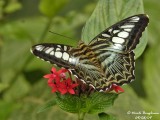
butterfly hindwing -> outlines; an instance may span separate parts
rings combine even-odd
[[[105,86],[107,87],[113,85],[111,84],[121,85],[125,83],[128,83],[135,79],[134,73],[135,65],[134,54],[133,52],[126,54],[120,54],[115,52],[109,51],[107,52],[102,56],[99,56],[99,59],[101,63],[102,68],[105,74],[106,82]]]

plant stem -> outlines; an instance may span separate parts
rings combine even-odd
[[[79,112],[78,115],[78,120],[84,120],[85,113],[83,112]]]
[[[44,31],[40,37],[40,38],[38,42],[43,42],[43,40],[44,40],[46,36],[49,31],[50,27],[52,23],[52,18],[50,18],[49,17],[48,22],[44,30]]]

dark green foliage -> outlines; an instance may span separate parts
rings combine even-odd
[[[109,107],[113,105],[114,100],[117,98],[117,94],[113,93],[107,93],[109,94],[103,93],[101,93],[97,92],[92,94],[88,96],[87,95],[84,99],[84,97],[80,97],[71,95],[61,95],[57,96],[57,103],[60,108],[68,112],[75,113],[80,113],[78,112],[93,114],[97,113],[102,112]]]

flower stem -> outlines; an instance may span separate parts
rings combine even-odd
[[[79,112],[78,115],[78,120],[84,120],[85,113],[83,112]]]
[[[52,24],[52,18],[49,18],[43,32],[41,36],[40,37],[39,41],[37,42],[43,42],[44,39],[49,31],[50,27]]]

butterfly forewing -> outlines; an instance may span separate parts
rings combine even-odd
[[[139,42],[139,39],[142,35],[142,33],[146,27],[149,21],[148,16],[143,14],[139,14],[139,15],[132,16],[121,21],[115,24],[108,28],[98,35],[91,41],[89,45],[93,48],[93,50],[97,51],[98,50],[108,50],[120,53],[126,53],[132,51],[136,46]]]
[[[38,57],[42,59],[51,63],[51,64],[55,64],[59,66],[59,67],[72,68],[75,61],[76,61],[70,53],[71,46],[68,46],[60,44],[42,43],[44,44],[38,44],[33,46],[31,50],[32,53]]]

